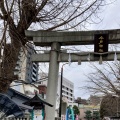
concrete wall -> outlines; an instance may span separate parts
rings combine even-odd
[[[73,107],[75,104],[78,108],[78,103],[74,103],[68,102],[68,107],[69,105]]]
[[[61,114],[64,115],[66,114],[67,104],[68,103],[62,103],[62,107]]]

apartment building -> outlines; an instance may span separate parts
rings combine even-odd
[[[73,102],[74,100],[74,83],[67,79],[63,77],[62,91],[62,96],[63,98],[67,98],[68,102]],[[43,85],[46,85],[47,87],[47,83],[48,79],[47,76],[49,76],[45,73],[41,73],[40,76],[42,77],[40,78],[44,80],[40,83]],[[57,95],[60,96],[60,88],[61,84],[60,86],[61,82],[61,77],[62,76],[58,75],[58,83],[57,87],[58,85],[57,90]]]
[[[89,104],[94,105],[99,105],[102,99],[102,96],[100,96],[90,95],[89,100]]]
[[[74,83],[67,79],[63,77],[62,91],[62,97],[67,98],[68,102],[73,102],[74,100]],[[61,76],[59,76],[58,79],[58,93],[60,93],[60,88],[61,84],[60,86],[61,79]]]
[[[26,94],[34,94],[35,91],[39,91],[38,90],[36,87],[29,84],[23,84],[23,82],[26,83],[33,83],[37,81],[38,79],[38,63],[32,62],[31,59],[31,55],[35,53],[34,47],[32,45],[28,44],[25,49],[21,48],[20,50],[17,63],[16,65],[14,74],[17,74],[18,75],[18,79],[23,81],[20,85],[20,82],[16,83],[18,82],[13,82],[11,85],[11,87],[15,89],[16,90],[17,90],[22,93],[24,94],[28,93]]]
[[[67,104],[69,103],[67,102],[72,103],[74,100],[74,83],[73,83],[69,80],[63,77],[62,91],[62,95],[63,105],[64,103]],[[37,86],[39,87],[39,92],[40,94],[44,93],[44,97],[46,100],[46,93],[48,81],[48,74],[43,72],[41,73],[40,74],[41,83]],[[56,109],[55,116],[58,117],[59,106],[60,100],[60,91],[61,81],[61,77],[62,76],[58,75],[58,83],[57,87],[56,102]]]

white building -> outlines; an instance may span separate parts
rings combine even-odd
[[[62,97],[64,97],[68,99],[68,102],[73,102],[74,100],[74,83],[67,79],[63,77],[62,91]],[[58,82],[59,84],[58,85],[58,90],[60,90],[59,87],[60,87],[60,83],[59,83],[61,81],[60,79],[62,78],[59,76],[58,81],[60,81]]]
[[[62,92],[62,101],[68,105],[68,102],[73,103],[74,99],[74,83],[67,79],[63,77]],[[60,91],[61,81],[61,77],[62,76],[58,75],[58,83],[57,87],[56,102],[56,108],[55,117],[58,117],[59,106],[60,102]],[[47,86],[48,82],[48,74],[43,72],[41,73],[40,74],[40,78],[42,82],[41,81],[41,85],[43,85]]]
[[[20,81],[16,82],[12,82],[11,87],[20,92],[24,94],[31,95],[35,93],[35,91],[39,91],[38,90],[36,87],[29,84],[24,84],[27,83],[35,83],[33,82],[37,81],[38,77],[38,64],[31,61],[31,55],[35,53],[35,51],[32,45],[28,44],[30,45],[27,45],[27,47],[23,49],[22,47],[19,53],[18,60],[16,65],[14,74],[19,76],[18,77],[18,78]],[[23,82],[20,82],[21,80]]]
[[[62,97],[67,98],[68,102],[73,102],[74,100],[74,83],[67,79],[63,77],[62,90]],[[46,85],[47,87],[47,82],[48,78],[46,77],[49,76],[45,73],[41,73],[40,76],[41,74],[41,79],[45,80],[44,81],[40,83]],[[60,95],[60,88],[61,84],[60,86],[61,82],[61,77],[59,74],[58,78],[58,82],[57,93],[59,97]]]

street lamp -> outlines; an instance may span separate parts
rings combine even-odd
[[[111,95],[116,98],[116,102],[117,114],[117,118],[119,116],[118,111],[119,113],[118,109],[119,105],[118,104],[119,96],[117,95]]]
[[[62,89],[63,77],[63,69],[64,65],[69,64],[67,63],[66,63],[62,65],[61,70],[61,76],[60,89],[60,99],[59,112],[59,117],[61,117],[62,104]]]

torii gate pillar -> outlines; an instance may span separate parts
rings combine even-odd
[[[56,102],[56,98],[57,94],[56,96],[57,87],[58,79],[59,65],[58,58],[58,54],[57,49],[59,52],[60,48],[60,44],[58,43],[54,43],[56,42],[52,43],[51,47],[50,60],[49,67],[48,80],[47,93],[46,98],[47,102],[48,102],[53,105],[55,105],[51,108],[47,106],[46,107],[46,120],[54,120],[55,118],[55,112]]]

